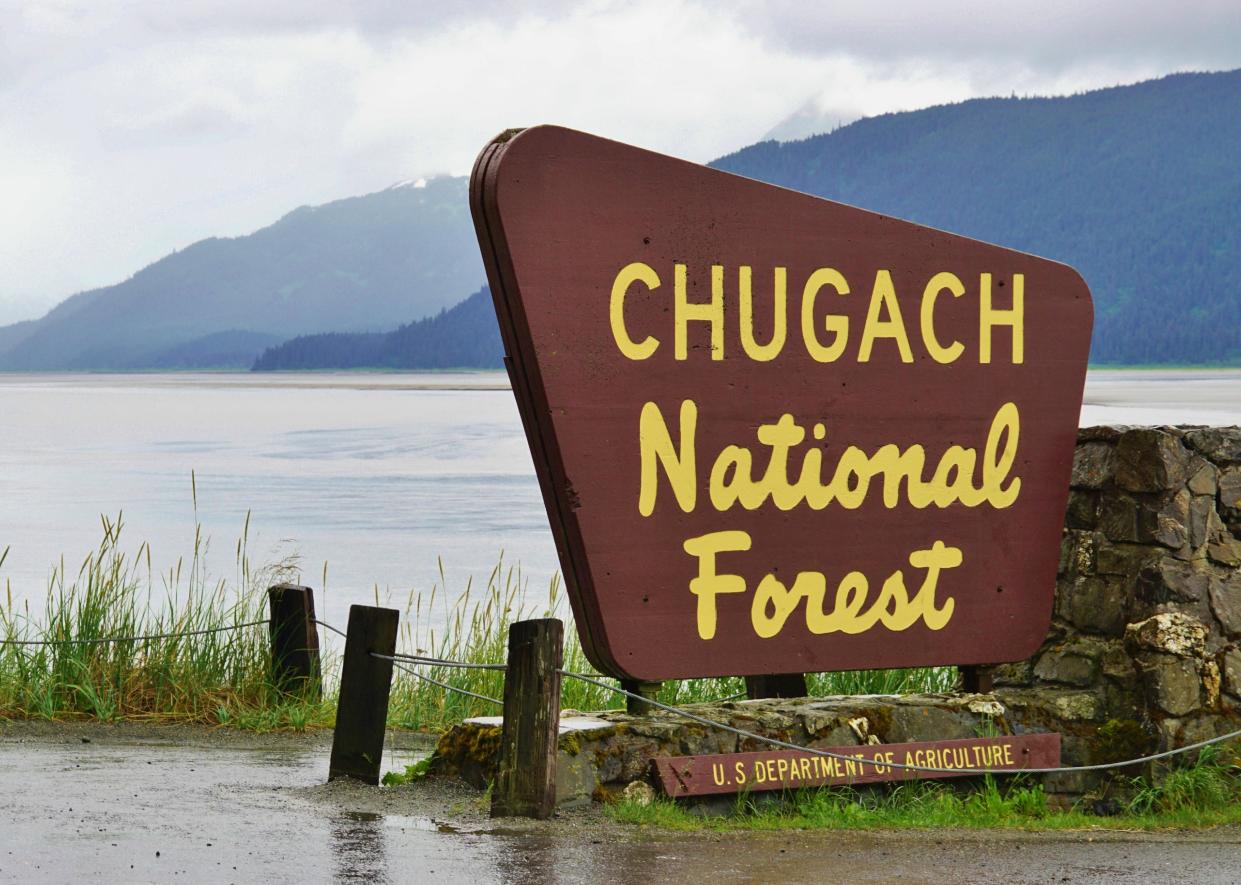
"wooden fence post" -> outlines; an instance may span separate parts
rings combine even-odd
[[[656,700],[663,682],[647,682],[635,680],[621,680],[621,688],[626,691],[641,695],[645,699]],[[629,714],[643,716],[648,715],[655,709],[650,704],[632,697],[626,697],[626,709]]]
[[[747,699],[776,698],[796,698],[809,696],[805,675],[801,673],[792,673],[745,677]]]
[[[398,610],[358,605],[351,605],[342,668],[340,688],[329,770],[329,780],[351,777],[372,785],[378,785],[393,668],[393,661],[372,656],[372,652],[390,656],[395,653],[399,616]]]
[[[314,609],[313,590],[309,587],[281,584],[269,588],[271,650],[273,681],[278,690],[299,695],[309,699],[318,700],[322,693],[319,641]]]
[[[556,770],[560,709],[563,624],[559,619],[539,619],[515,622],[510,627],[503,699],[503,723],[496,780],[493,786],[491,817],[521,816],[545,819],[553,814],[556,801]]]
[[[994,685],[994,666],[985,665],[960,666],[959,671],[961,690],[968,693],[989,693],[993,691]]]

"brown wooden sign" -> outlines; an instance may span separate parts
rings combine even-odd
[[[499,137],[479,155],[471,185],[472,209],[508,354],[510,372],[587,655],[604,672],[639,680],[1009,661],[1027,657],[1046,636],[1093,317],[1088,287],[1068,266],[560,128],[539,127]]]
[[[657,778],[666,796],[677,797],[843,785],[858,785],[875,782],[970,776],[970,769],[1019,770],[1060,767],[1061,735],[1052,733],[943,741],[821,748],[847,758],[843,759],[796,751],[781,751],[657,758],[652,761]],[[892,763],[950,770],[934,772],[894,767]]]

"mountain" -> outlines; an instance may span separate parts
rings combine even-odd
[[[275,223],[247,236],[203,240],[158,261],[119,284],[75,295],[38,320],[0,328],[0,370],[100,370],[249,366],[265,347],[297,335],[331,331],[377,331],[435,313],[478,287],[485,279],[468,210],[467,179],[443,177],[393,187],[380,192],[293,211]]]
[[[713,162],[718,168],[1066,262],[1080,269],[1095,295],[1096,319],[1092,359],[1096,364],[1241,363],[1241,162],[1241,70],[1223,73],[1187,74],[1066,97],[985,99],[869,118],[796,142],[764,141]],[[425,359],[461,366],[468,348],[434,356],[427,329],[452,334],[461,318],[450,310],[428,327],[414,322],[391,334],[410,334],[409,350],[384,336],[316,334],[380,332],[437,313],[483,283],[484,275],[469,214],[466,179],[438,178],[293,212],[250,236],[202,241],[152,264],[121,284],[74,295],[39,320],[0,328],[0,370],[179,368],[249,365],[274,342],[308,334],[260,361],[280,368],[361,365],[358,354],[373,353],[378,365],[412,366]],[[807,105],[787,120],[783,132],[813,124],[817,110]],[[470,320],[495,325],[478,300]],[[483,347],[474,358],[494,366],[494,354]]]
[[[1241,362],[1241,161],[1241,71],[1183,75],[1060,98],[984,99],[861,120],[832,132],[790,143],[762,142],[717,160],[717,168],[1063,261],[1080,270],[1094,293],[1096,312],[1092,362],[1107,364]]]
[[[338,333],[301,336],[265,351],[254,364],[254,371],[277,371],[370,368],[407,369],[502,368],[503,349],[489,290],[485,287],[459,304],[434,316],[404,325],[392,332],[351,334]]]
[[[789,141],[805,139],[817,134],[831,132],[857,119],[860,116],[845,109],[822,109],[818,102],[812,99],[804,104],[765,133],[762,140]]]

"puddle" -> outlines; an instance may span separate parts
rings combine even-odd
[[[1224,830],[1160,837],[1111,837],[1087,843],[1085,835],[874,833],[668,834],[610,824],[596,812],[576,813],[548,823],[509,821],[496,827],[478,813],[477,794],[438,795],[442,790],[383,790],[349,782],[324,783],[328,762],[327,743],[290,738],[292,746],[221,746],[218,739],[182,742],[123,739],[124,729],[93,731],[90,744],[45,728],[38,736],[13,737],[23,729],[10,725],[0,737],[0,881],[59,882],[87,878],[100,882],[386,882],[543,883],[676,881],[680,885],[778,881],[813,882],[841,878],[861,882],[1085,879],[1122,882],[1232,881],[1241,865],[1241,830]],[[407,765],[420,751],[408,751],[385,768]]]

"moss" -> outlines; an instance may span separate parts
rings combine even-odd
[[[559,740],[559,749],[575,757],[581,752],[581,743],[580,732],[569,731],[562,735]]]
[[[624,791],[629,783],[611,783],[597,785],[592,793],[592,799],[596,802],[604,804],[613,804],[621,801],[624,795]]]
[[[1154,744],[1154,739],[1141,724],[1134,720],[1113,718],[1105,722],[1088,741],[1093,761],[1097,763],[1110,763],[1144,756]]]
[[[868,722],[869,733],[877,736],[885,742],[889,740],[888,736],[892,727],[892,709],[888,707],[876,707],[865,711],[864,714]]]

